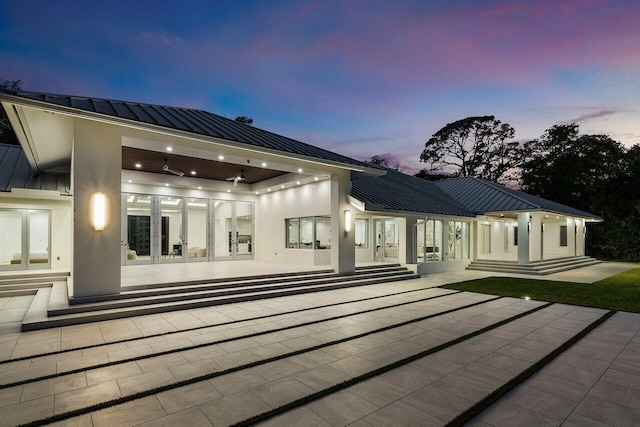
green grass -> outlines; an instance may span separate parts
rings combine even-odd
[[[450,284],[442,286],[443,288],[523,298],[528,296],[532,299],[551,302],[562,303],[607,309],[640,313],[640,268],[635,268],[591,284],[530,279],[525,279],[502,277],[493,277]]]

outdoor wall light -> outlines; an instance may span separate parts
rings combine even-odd
[[[97,192],[92,195],[92,199],[91,206],[92,210],[91,214],[92,224],[95,231],[103,231],[105,227],[106,223],[106,197],[104,193],[100,192]]]
[[[345,234],[349,234],[351,231],[351,223],[352,221],[351,212],[350,210],[346,210],[344,211],[345,223]]]

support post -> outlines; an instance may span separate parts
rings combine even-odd
[[[535,212],[530,214],[530,230],[529,234],[530,244],[530,261],[542,261],[542,212]]]
[[[529,264],[530,260],[529,255],[529,212],[522,212],[518,214],[518,264],[524,265]]]
[[[331,263],[333,268],[336,273],[355,273],[355,222],[354,207],[349,204],[347,200],[347,196],[350,192],[350,187],[351,183],[349,171],[341,171],[331,175],[331,236],[332,240],[331,251]],[[350,221],[350,233],[345,233],[345,210],[351,210]]]
[[[72,189],[74,198],[73,231],[73,258],[72,273],[73,293],[75,298],[103,295],[117,294],[121,291],[121,184],[122,152],[120,135],[114,127],[108,125],[82,119],[75,119],[72,164]],[[104,214],[104,226],[102,230],[93,223],[92,216],[97,208]],[[98,204],[94,203],[96,193],[101,193],[104,197],[99,197]]]

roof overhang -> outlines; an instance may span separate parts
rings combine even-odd
[[[451,215],[424,212],[406,211],[387,209],[382,205],[364,202],[352,196],[348,195],[347,197],[350,204],[360,211],[376,215],[389,216],[389,215],[396,216],[428,217],[434,219],[461,219],[472,220],[476,219],[475,217]]]
[[[217,145],[251,153],[262,153],[282,158],[303,161],[320,166],[329,166],[354,172],[360,177],[385,175],[385,171],[370,167],[359,166],[330,160],[326,160],[294,153],[290,153],[268,148],[255,146],[248,144],[161,126],[79,109],[8,94],[0,93],[0,101],[6,109],[13,112],[10,117],[11,124],[16,130],[17,135],[35,169],[40,170],[42,166],[38,164],[38,151],[26,115],[20,113],[19,109],[14,107],[20,106],[29,107],[47,112],[60,114],[67,117],[87,119],[131,129],[146,131],[165,136],[177,138],[183,138]]]
[[[480,212],[477,214],[480,216],[498,216],[512,214],[526,213],[539,212],[539,213],[568,218],[581,219],[587,222],[604,222],[604,219],[600,217],[590,216],[576,215],[563,212],[544,209],[529,209],[527,210],[514,210],[502,211]]]

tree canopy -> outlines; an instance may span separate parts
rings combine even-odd
[[[252,125],[254,121],[253,120],[251,117],[247,116],[237,116],[234,120],[241,123],[249,125]]]
[[[19,142],[11,125],[8,116],[0,103],[0,143],[4,144],[19,145]],[[0,79],[0,93],[5,93],[14,94],[20,91],[22,83],[20,80],[4,80]]]
[[[589,228],[590,236],[587,240],[588,253],[598,257],[640,261],[640,215],[640,144],[628,149],[606,135],[588,134],[580,135],[578,124],[554,125],[540,137],[524,144],[524,160],[521,167],[520,185],[523,190],[535,195],[599,215],[605,219],[604,223]]]
[[[398,171],[402,170],[402,167],[399,162],[394,163],[390,163],[390,159],[385,155],[376,154],[370,157],[369,159],[365,160],[365,163],[371,164]]]
[[[441,171],[449,172],[455,176],[475,176],[495,182],[504,182],[510,178],[509,174],[518,166],[521,158],[521,147],[517,141],[511,141],[516,132],[513,127],[498,120],[493,116],[477,116],[462,119],[448,124],[439,130],[425,143],[425,147],[420,156],[420,160],[428,165],[427,172],[431,173]]]

